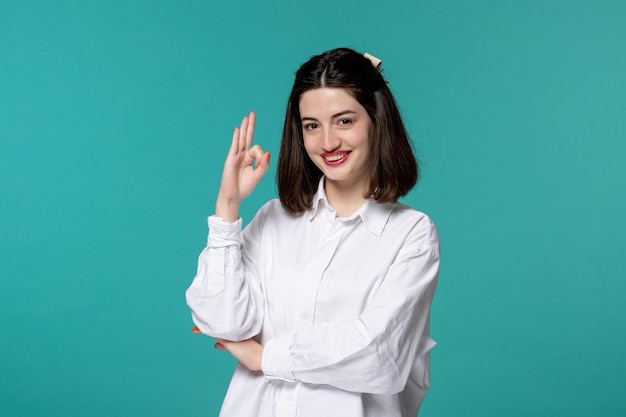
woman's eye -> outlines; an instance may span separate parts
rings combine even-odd
[[[338,123],[339,123],[340,126],[347,126],[351,124],[352,122],[352,120],[350,119],[340,119]]]
[[[305,124],[304,127],[305,130],[313,130],[317,128],[319,126],[315,123],[307,123],[309,124]]]

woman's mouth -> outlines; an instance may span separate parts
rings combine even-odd
[[[342,164],[348,157],[350,153],[349,151],[340,151],[342,152],[326,153],[322,154],[322,157],[325,163],[330,166],[334,166]]]

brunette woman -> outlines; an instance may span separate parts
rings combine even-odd
[[[418,165],[394,98],[375,58],[342,47],[313,57],[299,68],[288,103],[277,170],[279,199],[269,200],[243,230],[239,212],[240,204],[254,189],[269,168],[269,155],[258,145],[252,145],[256,115],[251,112],[235,130],[223,172],[214,215],[209,218],[208,244],[199,257],[197,273],[186,295],[198,331],[217,339],[216,347],[228,351],[239,361],[222,407],[221,416],[375,417],[416,416],[429,386],[429,350],[435,345],[429,336],[429,315],[439,270],[439,242],[435,227],[427,215],[398,202],[418,181]]]

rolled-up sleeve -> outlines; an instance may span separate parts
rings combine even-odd
[[[241,219],[229,224],[217,216],[210,216],[208,220],[209,232],[206,246],[199,256],[196,275],[186,293],[186,301],[191,310],[194,323],[204,334],[229,340],[243,340],[257,335],[260,331],[263,319],[263,305],[261,291],[255,265],[253,244],[242,251],[243,236]],[[254,233],[256,227],[251,223],[245,232]]]

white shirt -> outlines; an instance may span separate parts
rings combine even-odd
[[[379,204],[370,199],[351,217],[338,218],[325,197],[322,180],[310,210],[296,216],[285,211],[278,200],[271,200],[263,206],[242,233],[242,219],[230,224],[214,216],[209,217],[208,244],[199,257],[197,273],[186,294],[194,322],[204,334],[229,340],[243,340],[253,337],[264,345],[262,372],[251,372],[241,365],[236,368],[220,413],[221,417],[375,417],[416,416],[430,383],[428,351],[436,344],[429,338],[429,314],[439,270],[439,242],[435,226],[426,215],[399,203]]]

